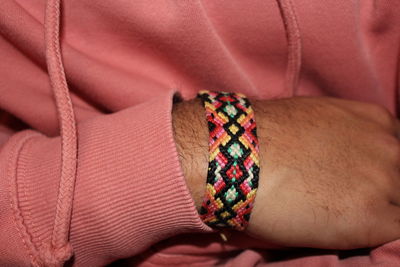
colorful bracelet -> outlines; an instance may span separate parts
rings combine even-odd
[[[197,95],[205,106],[209,132],[209,161],[207,178],[206,191],[199,214],[203,222],[212,227],[228,227],[242,232],[248,225],[258,185],[259,175],[259,145],[256,132],[256,125],[253,110],[248,99],[242,93],[220,92],[202,90]]]

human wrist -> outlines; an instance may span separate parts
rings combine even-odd
[[[206,112],[204,105],[198,97],[192,100],[175,103],[173,107],[173,127],[179,158],[187,185],[195,203],[195,205],[200,214],[202,214],[201,208],[205,197],[207,180],[207,175],[209,164],[209,124],[210,122],[207,123]],[[258,105],[258,101],[250,99],[252,104]],[[258,183],[258,178],[253,181]],[[250,199],[246,200],[250,203]]]
[[[208,136],[209,136],[205,112],[200,100],[196,98],[191,100],[174,103],[172,111],[173,129],[179,158],[184,176],[189,190],[193,198],[197,210],[200,209],[206,186],[206,182],[208,163]]]

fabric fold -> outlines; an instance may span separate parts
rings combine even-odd
[[[76,189],[72,214],[70,240],[74,251],[73,266],[103,266],[117,259],[131,257],[143,251],[156,242],[181,233],[200,232],[206,233],[214,231],[201,221],[195,208],[193,200],[187,187],[178,156],[172,129],[172,102],[175,91],[171,90],[140,105],[123,110],[114,114],[99,116],[78,125],[79,150]],[[21,147],[15,168],[17,172],[14,178],[17,183],[16,189],[19,210],[30,241],[33,245],[33,249],[42,250],[50,239],[55,208],[60,167],[60,137],[49,138],[29,130],[32,135]]]

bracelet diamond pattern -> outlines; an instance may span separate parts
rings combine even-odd
[[[197,96],[201,99],[206,111],[206,115],[209,131],[209,161],[206,190],[199,214],[204,223],[212,227],[228,227],[242,232],[247,227],[249,220],[258,186],[259,172],[259,145],[256,132],[254,113],[249,101],[244,94],[239,93],[215,91],[201,90]]]

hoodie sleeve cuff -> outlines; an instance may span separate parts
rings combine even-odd
[[[179,160],[172,127],[172,99],[176,91],[171,90],[146,102],[109,115],[104,115],[78,124],[78,164],[72,215],[70,238],[74,252],[74,266],[91,266],[104,265],[117,259],[131,257],[143,251],[156,242],[181,233],[198,232],[213,232],[213,230],[202,222],[197,212],[191,195],[188,189]],[[17,166],[19,203],[27,230],[37,249],[50,238],[54,216],[61,162],[61,154],[60,138],[50,138],[40,135],[34,135],[21,149]]]

